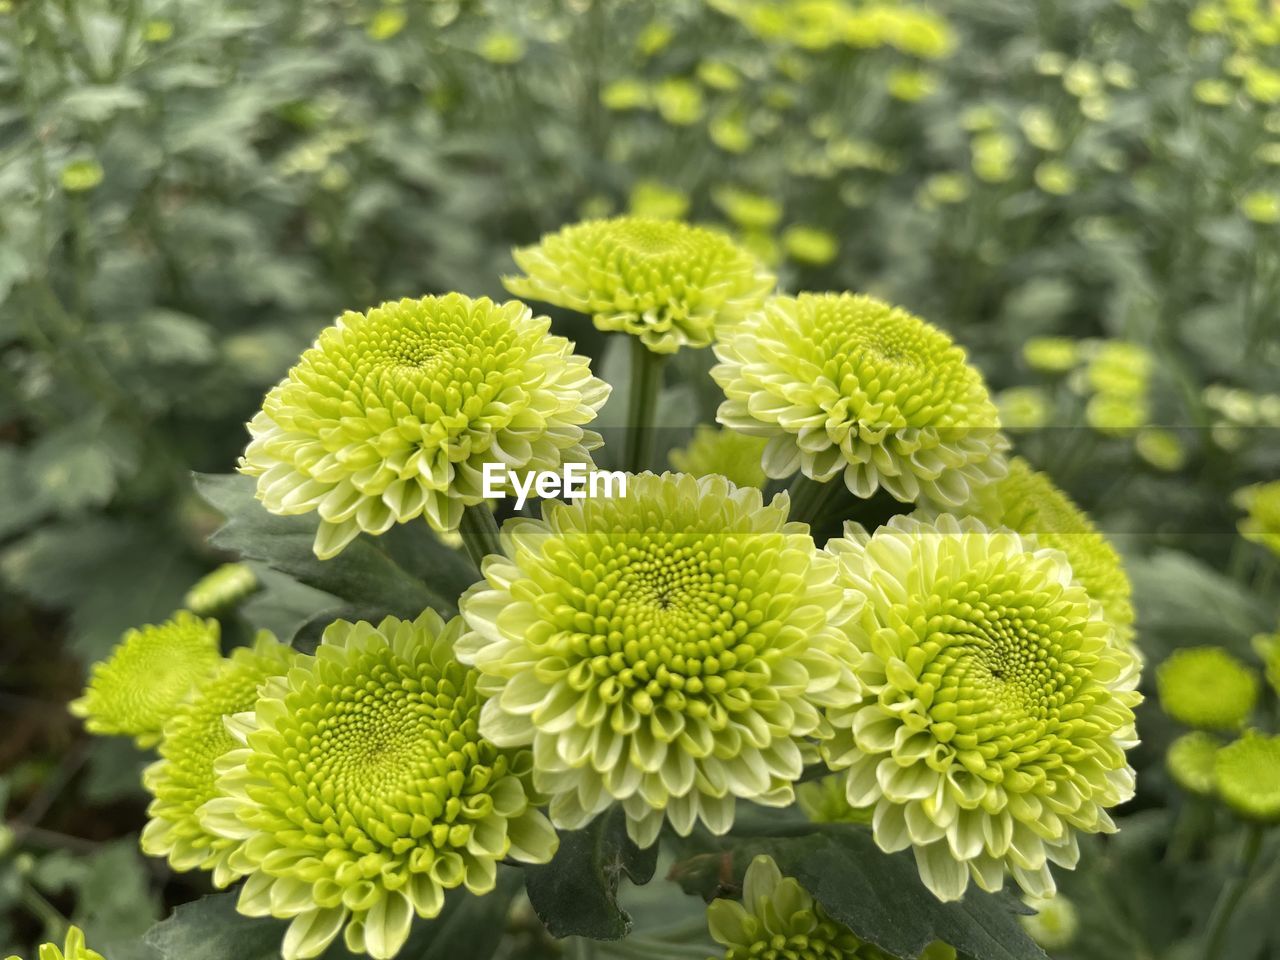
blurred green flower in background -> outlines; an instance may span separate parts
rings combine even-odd
[[[1275,555],[1280,556],[1280,480],[1243,488],[1235,494],[1235,503],[1248,514],[1239,521],[1240,533],[1247,539],[1262,545]]]
[[[163,727],[191,692],[208,678],[220,661],[218,621],[202,619],[187,611],[179,611],[168,621],[127,631],[107,659],[94,665],[84,694],[70,704],[71,713],[85,719],[85,726],[91,733],[132,736],[140,748],[159,744]]]
[[[1222,743],[1214,735],[1201,731],[1192,731],[1181,736],[1170,745],[1166,755],[1166,766],[1171,776],[1178,785],[1192,794],[1211,797],[1215,792],[1215,765]]]
[[[1176,650],[1157,668],[1156,678],[1161,707],[1170,716],[1182,723],[1198,729],[1230,731],[1241,729],[1254,709],[1260,690],[1260,682],[1256,672],[1222,647],[1203,646]]]
[[[1244,819],[1266,823],[1280,823],[1280,736],[1267,735],[1256,731],[1249,731],[1242,738],[1218,750],[1214,770],[1217,793],[1232,810]]]
[[[720,474],[738,487],[753,487],[763,489],[767,481],[761,463],[766,440],[733,431],[704,424],[699,426],[690,442],[683,447],[674,449],[668,454],[671,465],[676,471],[702,477]]]

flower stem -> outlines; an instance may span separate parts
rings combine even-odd
[[[651,351],[639,337],[631,337],[631,378],[628,404],[625,464],[628,471],[638,473],[651,468],[655,442],[655,422],[659,397],[662,385],[665,356]]]
[[[806,522],[811,526],[816,524],[830,499],[837,493],[841,485],[838,481],[820,482],[798,472],[788,489],[791,498],[790,519]]]
[[[1243,896],[1256,866],[1265,829],[1260,824],[1250,824],[1246,829],[1241,853],[1233,872],[1222,889],[1214,906],[1205,940],[1204,960],[1217,960],[1221,955],[1224,940],[1233,914]]]
[[[465,507],[458,529],[463,541],[463,545],[476,567],[480,568],[485,555],[502,553],[498,526],[493,513],[485,502],[476,505]]]

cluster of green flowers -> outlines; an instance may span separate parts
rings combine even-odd
[[[160,750],[144,781],[154,798],[142,846],[181,870],[208,869],[219,887],[241,879],[240,912],[288,919],[285,959],[315,957],[341,934],[348,949],[387,959],[402,948],[414,918],[438,915],[446,890],[491,891],[499,861],[547,862],[562,830],[579,829],[616,804],[635,843],[649,847],[663,831],[728,833],[740,799],[775,808],[793,803],[806,765],[824,764],[836,775],[800,793],[811,818],[867,823],[881,849],[913,851],[923,883],[944,901],[1013,880],[1037,898],[1055,893],[1049,865],[1075,866],[1078,834],[1114,830],[1108,810],[1131,797],[1139,659],[1133,648],[1129,586],[1114,550],[1066,495],[1020,460],[1006,461],[1007,442],[981,376],[946,333],[900,308],[853,293],[772,295],[773,278],[726,236],[670,220],[625,217],[570,226],[515,254],[525,275],[505,279],[511,291],[587,313],[602,330],[627,332],[641,361],[714,344],[722,429],[703,428],[671,460],[687,473],[630,472],[625,497],[542,502],[540,517],[512,517],[481,551],[480,578],[459,600],[460,617],[330,624],[314,654],[298,653],[267,635],[223,658],[216,623],[188,614],[128,635],[74,707],[95,732],[129,734]],[[600,439],[586,429],[609,389],[528,307],[448,294],[344,315],[266,397],[242,465],[268,511],[321,514],[316,553],[328,557],[362,531],[374,534],[424,515],[437,530],[493,519],[475,480],[487,461],[527,470],[585,459]],[[768,864],[752,865],[745,904],[713,907],[712,926],[731,958],[753,956],[764,941],[795,956],[880,957]],[[867,498],[881,490],[917,510],[870,532],[853,523],[823,548],[800,519],[800,491],[821,486]],[[254,587],[250,570],[223,569],[191,592],[202,608],[226,610]],[[796,476],[797,497],[763,494],[766,479]]]
[[[146,769],[142,783],[153,796],[141,842],[144,852],[163,857],[177,870],[207,870],[220,888],[244,877],[237,906],[243,914],[289,919],[281,954],[288,960],[318,956],[341,933],[348,949],[382,959],[397,955],[415,917],[433,917],[442,910],[445,892],[458,886],[480,895],[494,888],[498,861],[547,862],[559,843],[529,783],[531,755],[503,749],[481,735],[478,677],[454,657],[454,645],[464,630],[461,618],[446,623],[430,609],[412,622],[389,617],[377,625],[337,621],[329,626],[314,656],[296,652],[264,631],[251,646],[218,656],[215,623],[205,633],[214,645],[212,665],[177,659],[169,672],[187,681],[180,697],[176,680],[162,685],[166,703],[150,702],[139,716],[162,727],[157,761]],[[92,730],[131,733],[140,725],[118,722],[119,704],[138,710],[122,690],[149,690],[157,661],[138,657],[139,638],[154,638],[163,628],[129,634],[103,670],[96,670],[81,708]]]
[[[1178,649],[1160,665],[1155,675],[1162,710],[1176,721],[1194,729],[1171,743],[1165,761],[1172,779],[1187,792],[1197,796],[1216,797],[1243,820],[1264,823],[1280,823],[1280,738],[1247,726],[1259,700],[1262,683],[1256,670],[1223,648],[1209,646]],[[1274,689],[1280,692],[1280,645],[1275,636],[1263,635],[1254,639],[1254,648],[1266,664],[1266,677]],[[1222,734],[1240,735],[1228,743]]]
[[[710,0],[710,5],[739,21],[758,37],[816,50],[842,44],[858,48],[888,46],[920,58],[933,59],[948,56],[955,44],[953,33],[946,20],[926,6],[894,2],[845,2],[841,0],[805,0],[799,3],[788,3],[775,0]]]

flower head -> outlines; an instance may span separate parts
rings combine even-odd
[[[200,811],[206,830],[239,842],[229,858],[230,868],[247,877],[237,909],[250,916],[271,915],[291,920],[282,948],[285,960],[318,956],[344,927],[346,948],[382,959],[394,956],[405,942],[413,916],[432,917],[440,913],[447,889],[463,886],[479,895],[493,889],[499,859],[547,862],[558,841],[548,821],[533,807],[524,782],[530,756],[500,750],[477,732],[481,703],[474,674],[453,659],[453,644],[463,625],[456,618],[447,625],[430,609],[413,622],[387,618],[380,624],[336,622],[328,627],[314,657],[303,657],[286,675],[267,682],[253,712],[239,715],[228,726],[243,746],[224,754],[216,763],[223,798],[211,800]]]
[[[1179,722],[1198,729],[1232,731],[1242,727],[1256,704],[1260,687],[1259,676],[1248,666],[1222,647],[1202,646],[1176,650],[1156,669],[1157,692],[1164,712]]]
[[[670,463],[677,471],[691,474],[698,477],[720,474],[737,486],[763,488],[767,480],[760,464],[766,441],[734,431],[703,424],[698,426],[692,439],[686,446],[672,450],[669,454]]]
[[[196,614],[204,616],[233,607],[259,588],[259,582],[252,568],[243,563],[227,563],[220,566],[196,582],[187,593],[184,602],[186,607]]]
[[[1037,944],[1047,950],[1063,950],[1072,944],[1079,930],[1079,915],[1074,903],[1063,894],[1059,893],[1047,898],[1027,897],[1027,905],[1036,911],[1034,915],[1020,917],[1023,927]]]
[[[604,331],[621,331],[637,336],[654,352],[673,353],[682,346],[705,347],[711,343],[717,324],[730,324],[759,307],[776,281],[755,259],[720,232],[666,219],[624,216],[575,224],[544,237],[538,245],[514,250],[514,259],[526,275],[504,278],[505,287],[516,295],[554,304],[592,315],[596,327]]]
[[[1131,797],[1135,778],[1124,752],[1137,742],[1134,720],[1139,665],[1133,654],[1114,642],[1114,632],[1058,550],[1039,549],[1010,530],[988,531],[979,521],[943,515],[932,524],[900,516],[871,535],[854,526],[827,547],[841,562],[841,578],[857,606],[849,623],[860,655],[853,669],[867,691],[860,701],[827,712],[836,734],[822,748],[832,769],[847,769],[847,800],[854,806],[874,805],[873,830],[877,844],[889,852],[912,847],[923,882],[942,900],[959,899],[972,877],[983,890],[1000,889],[1006,867],[1027,893],[1045,897],[1056,889],[1047,863],[1073,867],[1078,857],[1076,833],[1114,831],[1107,809]]]
[[[1035,471],[1023,458],[1012,458],[1009,463],[1009,472],[1004,478],[978,489],[965,510],[989,527],[1006,527],[1026,536],[1032,536],[1039,546],[1060,550],[1067,556],[1074,577],[1085,589],[1089,597],[1101,604],[1106,618],[1116,630],[1119,638],[1126,643],[1132,639],[1135,615],[1131,600],[1132,588],[1119,555],[1104,535],[1099,532],[1091,520],[1045,473]]]
[[[761,855],[753,859],[744,878],[742,900],[716,899],[706,910],[711,937],[725,947],[724,960],[882,960],[887,956],[872,945],[863,942],[846,927],[834,920],[794,878],[784,878],[771,857]]]
[[[68,930],[62,948],[54,943],[44,943],[38,949],[37,960],[105,960],[101,954],[87,948],[84,935],[81,929],[72,925]],[[11,956],[7,960],[20,960],[15,956]]]
[[[923,497],[949,506],[965,502],[972,488],[1004,474],[1001,452],[1008,444],[999,432],[999,418],[980,375],[946,334],[899,308],[870,297],[844,293],[773,297],[764,309],[725,333],[715,347],[720,362],[711,373],[727,394],[716,418],[727,427],[769,440],[764,457],[765,473],[779,479],[797,471],[822,482],[841,474],[852,493],[865,499],[882,487],[900,501],[911,502]]]
[[[1242,738],[1218,750],[1214,769],[1215,783],[1219,796],[1237,814],[1246,819],[1267,823],[1280,823],[1280,736],[1270,736],[1250,730]]]
[[[459,656],[482,672],[481,692],[491,696],[480,721],[484,734],[503,746],[533,745],[535,787],[549,798],[552,821],[568,830],[582,827],[617,799],[623,804],[631,837],[643,847],[652,844],[665,818],[683,836],[700,820],[715,834],[730,829],[737,796],[775,807],[789,803],[802,768],[803,739],[824,733],[819,707],[853,697],[856,684],[839,657],[843,639],[831,625],[842,608],[833,560],[816,551],[805,524],[788,522],[785,494],[764,505],[759,489],[736,487],[723,477],[644,473],[630,478],[627,498],[545,504],[543,520],[511,520],[502,531],[505,556],[488,557],[483,576],[460,600],[471,633],[459,644]]]
[[[1212,796],[1215,791],[1215,764],[1221,744],[1214,735],[1201,731],[1192,731],[1176,739],[1169,747],[1166,756],[1166,766],[1173,780],[1182,788],[1190,793],[1202,796]]]
[[[203,681],[216,667],[221,658],[219,647],[220,627],[216,620],[204,620],[187,611],[180,611],[165,623],[128,630],[109,658],[94,665],[84,694],[68,706],[72,714],[85,719],[86,728],[90,733],[132,736],[141,748],[158,744],[163,726],[196,685]]]
[[[609,395],[609,386],[591,375],[588,359],[572,353],[573,343],[548,333],[550,321],[516,300],[501,304],[453,294],[388,302],[363,314],[348,311],[326,330],[281,383],[271,390],[249,427],[252,439],[241,461],[240,471],[258,478],[257,496],[271,512],[285,515],[319,511],[320,523],[313,548],[322,559],[335,555],[361,531],[379,535],[395,524],[423,516],[437,531],[455,529],[464,506],[481,503],[483,463],[494,462],[525,471],[554,470],[566,462],[585,462],[602,439],[583,429]]]
[[[1235,504],[1247,512],[1247,516],[1239,522],[1239,530],[1245,538],[1263,546],[1275,555],[1280,556],[1280,479],[1269,483],[1259,484],[1244,488],[1235,494]]]
[[[221,795],[216,785],[215,760],[238,745],[226,728],[225,718],[254,709],[260,688],[268,679],[285,674],[297,658],[293,650],[265,631],[260,633],[252,647],[238,647],[193,693],[165,724],[159,759],[145,770],[142,783],[154,798],[148,808],[149,821],[141,834],[141,849],[150,856],[166,856],[174,869],[181,871],[196,869],[213,870],[215,886],[224,887],[235,878],[227,863],[236,841],[209,832],[200,822],[198,814],[201,805]]]

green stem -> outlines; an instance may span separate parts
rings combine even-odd
[[[815,480],[802,473],[797,473],[788,489],[791,497],[790,519],[805,522],[812,526],[818,522],[828,502],[839,491],[841,484],[837,479],[823,483]]]
[[[1205,941],[1204,960],[1217,960],[1221,955],[1224,940],[1233,914],[1243,896],[1256,866],[1265,829],[1260,824],[1250,824],[1246,829],[1241,853],[1235,869],[1220,893],[1212,913]]]
[[[464,547],[475,565],[480,568],[483,560],[488,554],[502,554],[498,525],[493,513],[485,502],[476,505],[465,507],[458,529],[462,537]]]
[[[628,471],[638,473],[651,468],[655,443],[655,422],[666,356],[652,351],[637,337],[631,337],[631,377],[625,440],[625,464]]]
[[[47,936],[52,940],[61,941],[65,937],[69,924],[67,918],[32,885],[24,880],[20,897],[21,903],[26,910],[43,924]]]

